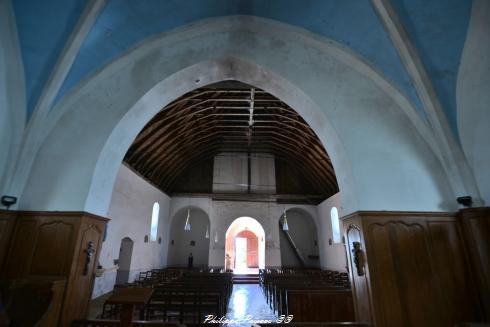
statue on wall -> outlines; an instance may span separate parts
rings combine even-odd
[[[91,262],[93,257],[95,256],[95,251],[96,253],[94,246],[94,242],[90,241],[89,243],[88,241],[87,249],[85,250],[86,254],[86,259],[84,268],[83,275],[87,275],[88,274],[89,266]]]
[[[356,242],[353,242],[353,247],[352,251],[354,258],[354,264],[355,264],[358,276],[362,276],[365,274],[364,269],[365,265],[365,261],[366,261],[364,252],[361,248],[361,244],[362,243],[354,241]]]

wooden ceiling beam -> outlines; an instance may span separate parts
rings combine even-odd
[[[310,160],[305,160],[305,158],[300,156],[295,152],[290,150],[287,146],[283,146],[272,141],[262,143],[271,144],[271,149],[277,148],[279,152],[287,156],[289,160],[293,160],[297,163],[301,163],[301,166],[304,167],[307,172],[313,171],[316,176],[323,176],[322,180],[324,180],[331,190],[331,186],[337,184],[334,176],[332,180],[330,177],[321,171],[327,167],[317,167],[314,162]],[[186,165],[184,161],[190,162],[196,159],[201,149],[189,147],[180,151],[168,161],[160,164],[160,166],[155,171],[161,170],[172,171],[173,167],[181,167],[182,169]],[[240,143],[234,142],[228,142],[225,140],[216,140],[212,143],[207,143],[203,146],[206,150],[206,146],[215,146],[215,145],[231,143],[237,147],[240,147]],[[190,153],[187,157],[182,157],[183,152]],[[314,177],[313,181],[315,182],[319,179]],[[325,188],[328,186],[324,185],[321,187]],[[163,165],[168,164],[167,167]],[[194,154],[194,156],[190,155],[190,154]]]
[[[251,130],[248,125],[250,89],[220,89],[206,88],[191,92],[168,105],[155,116],[135,139],[124,160],[136,170],[166,191],[183,171],[190,165],[224,149],[231,149],[235,151],[266,152],[287,158],[318,190],[327,193],[337,191],[338,187],[331,161],[315,133],[299,114],[278,99],[263,91],[256,88],[254,102],[254,124]]]

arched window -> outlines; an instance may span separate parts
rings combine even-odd
[[[339,243],[341,242],[340,225],[339,220],[338,211],[336,207],[332,207],[331,212],[331,222],[332,226],[333,242],[335,243]]]
[[[158,226],[159,218],[159,203],[157,202],[155,202],[153,206],[152,217],[151,221],[150,240],[152,241],[156,241],[157,239]]]

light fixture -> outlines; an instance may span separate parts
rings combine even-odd
[[[206,231],[205,238],[208,239],[210,238],[209,230],[209,226],[208,224]]]
[[[1,197],[1,202],[7,209],[8,210],[10,206],[14,205],[17,201],[17,197],[5,195]]]
[[[184,229],[185,231],[189,231],[191,230],[191,226],[189,221],[190,217],[190,208],[188,208],[186,221],[185,224]]]
[[[470,196],[462,196],[457,198],[457,202],[465,207],[471,207],[472,205],[472,197]]]
[[[254,105],[255,89],[253,88],[251,88],[251,92],[249,102],[250,105],[249,110],[249,128],[252,128],[254,124],[253,113],[254,115]]]
[[[215,235],[215,240],[214,238],[215,243],[218,243],[218,234],[216,230]]]
[[[284,212],[283,217],[284,217],[283,221],[283,225],[282,227],[283,231],[288,231],[289,229],[289,227],[287,221],[286,213],[286,209],[284,209]]]

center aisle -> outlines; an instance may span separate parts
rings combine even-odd
[[[276,321],[277,317],[269,307],[259,285],[255,284],[237,284],[233,286],[233,292],[230,300],[226,317],[231,323],[226,326],[251,326],[250,319],[255,321],[260,320],[267,320]]]

